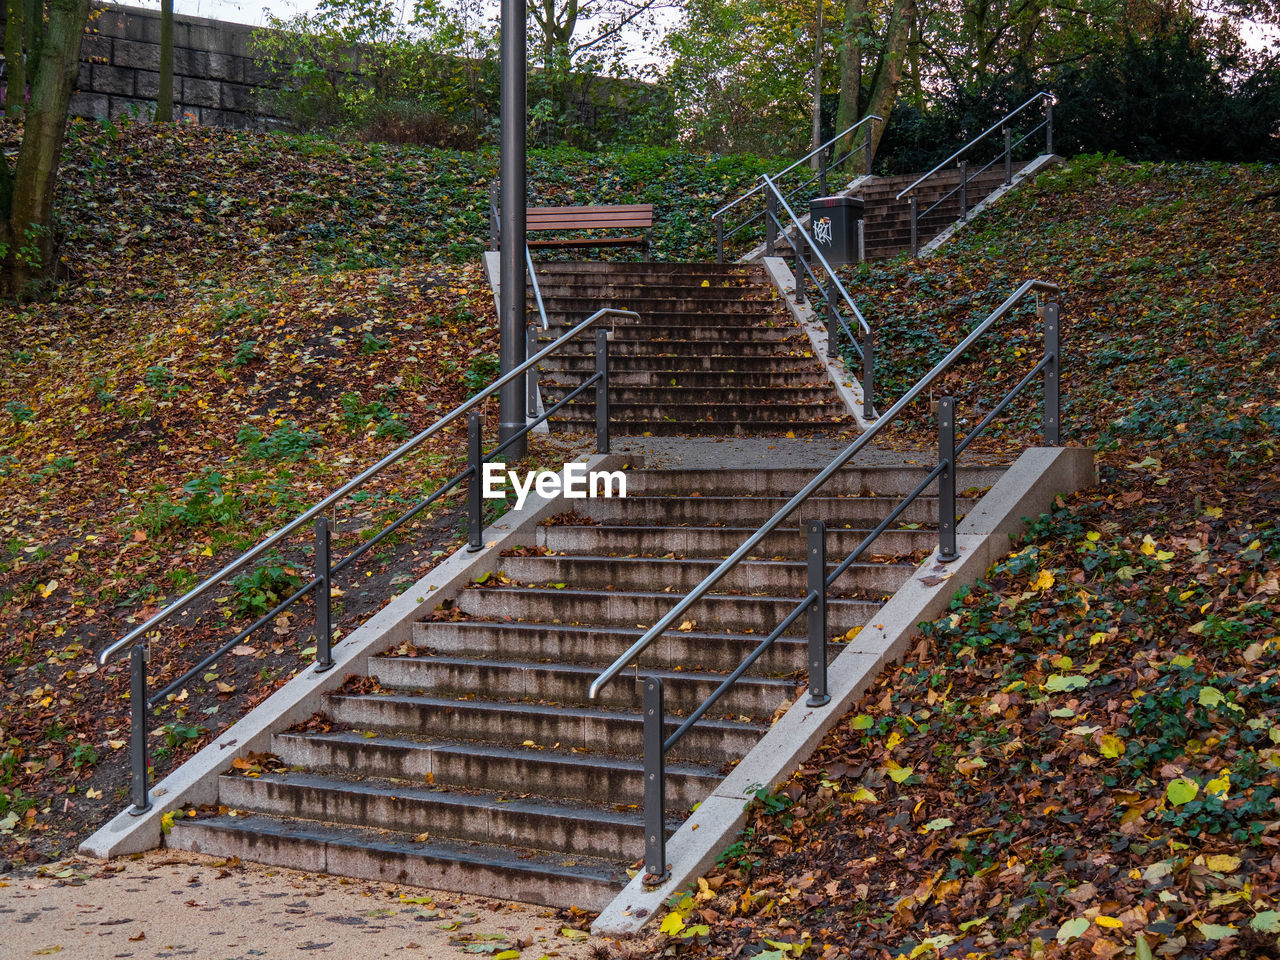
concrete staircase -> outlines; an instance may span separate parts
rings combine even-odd
[[[889,258],[910,249],[910,211],[908,198],[898,201],[895,196],[918,178],[918,174],[875,178],[853,193],[865,201],[865,235],[866,255],[868,259]],[[923,247],[958,219],[960,211],[959,196],[958,192],[929,214],[920,218],[917,226],[918,244]],[[960,182],[957,169],[937,173],[917,189],[918,209],[921,214]],[[1003,164],[998,164],[969,182],[966,192],[967,210],[971,209],[1004,184]],[[1017,162],[1012,165],[1015,174],[1028,164]]]
[[[641,314],[639,324],[616,324],[610,348],[610,407],[613,432],[625,435],[664,436],[770,435],[829,433],[852,423],[803,331],[797,326],[759,265],[594,262],[540,264],[537,271],[550,325],[543,342],[560,336],[566,328],[603,306],[631,309]],[[545,405],[552,405],[594,371],[593,343],[581,337],[569,349],[545,362],[539,379]],[[594,401],[585,396],[569,405],[550,423],[553,431],[588,432],[594,429]]]
[[[501,565],[414,629],[413,640],[374,659],[367,677],[352,678],[319,706],[324,715],[272,739],[271,755],[252,757],[220,780],[218,803],[178,820],[165,842],[171,847],[314,871],[489,894],[532,902],[600,909],[621,890],[643,849],[640,690],[632,678],[617,679],[596,702],[586,697],[590,681],[813,475],[812,468],[630,470],[627,498],[583,500],[579,512],[552,518],[537,528],[536,541],[503,557]],[[806,592],[800,520],[817,515],[828,523],[831,562],[844,557],[922,474],[911,466],[845,469],[751,560],[745,561],[647,655],[640,667],[663,675],[672,724],[702,701]],[[782,638],[668,757],[670,832],[706,796],[804,686],[805,643],[798,633]],[[868,621],[936,543],[936,500],[919,499],[875,548],[877,556],[851,568],[829,602],[830,633],[839,638]],[[962,471],[959,489],[987,487],[999,470]]]

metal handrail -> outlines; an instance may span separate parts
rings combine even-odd
[[[832,476],[852,459],[901,414],[905,407],[921,395],[977,340],[1031,292],[1061,293],[1057,285],[1046,281],[1028,280],[942,359],[842,452],[794,495],[723,561],[594,680],[589,689],[589,696],[594,700],[602,687],[620,673],[650,646],[695,603],[741,561]]]
[[[549,323],[547,313],[543,301],[537,277],[529,247],[526,242],[524,253],[526,264],[528,270],[535,299],[543,330],[549,329]]]
[[[809,160],[838,141],[842,139],[869,121],[884,122],[881,116],[872,114],[865,117],[777,173],[772,176],[775,181]],[[716,211],[712,217],[717,217],[722,215],[751,196],[763,189],[762,185],[758,185]],[[816,177],[807,182],[812,183]],[[850,156],[855,151],[850,151]]]
[[[941,169],[957,159],[984,138],[1005,125],[1008,121],[1039,100],[1046,99],[1052,102],[1053,98],[1051,94],[1045,91],[1041,91],[978,135],[896,195],[896,199],[899,200],[911,193],[914,189]]]
[[[579,333],[608,316],[638,320],[640,315],[633,311],[611,308],[602,308],[564,334],[541,351],[500,377],[487,387],[443,416],[388,455],[330,494],[312,507],[225,566],[161,611],[98,654],[98,662],[104,666],[119,653],[162,624],[177,612],[199,599],[230,574],[266,553],[305,524],[326,512],[329,508],[414,450],[445,426],[472,410],[503,386],[521,376]]]
[[[1044,442],[1060,444],[1060,305],[1053,301],[1043,307],[1045,355],[959,445],[956,441],[955,401],[951,396],[942,397],[938,406],[938,462],[829,575],[826,522],[812,518],[804,523],[807,591],[787,615],[685,719],[673,733],[665,738],[664,680],[656,674],[645,676],[642,683],[643,803],[645,883],[660,882],[669,876],[666,854],[665,756],[680,740],[779,638],[806,614],[808,708],[820,707],[832,702],[828,684],[828,590],[935,480],[939,514],[937,559],[944,564],[959,559],[957,536],[957,470],[960,454],[1039,374],[1044,373]],[[601,686],[634,661],[639,674],[638,655],[712,586],[716,579],[751,552],[779,524],[940,376],[964,351],[1032,291],[1060,292],[1056,285],[1042,281],[1028,280],[897,402],[883,418],[826,467],[630,649],[594,681],[589,691],[594,699]]]

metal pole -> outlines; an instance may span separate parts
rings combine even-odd
[[[810,594],[818,594],[809,607],[807,618],[809,693],[807,705],[811,707],[822,706],[830,702],[827,680],[826,644],[828,628],[826,594],[826,528],[823,520],[811,519],[804,525],[807,538],[807,583]]]
[[[645,825],[645,871],[652,878],[665,879],[668,874],[665,852],[665,767],[663,726],[664,710],[663,681],[658,677],[646,677],[643,684],[644,817]]]
[[[819,178],[822,194],[827,196],[829,189],[827,171],[827,158],[825,152],[819,153]]]
[[[526,278],[523,258],[526,240],[526,8],[524,0],[501,0],[501,124],[500,315],[500,373],[506,374],[525,360],[523,328],[526,305]],[[499,390],[499,441],[503,442],[522,433],[525,426],[524,392],[516,379]],[[527,440],[522,435],[507,448],[512,459],[522,458],[526,454]],[[478,475],[471,478],[476,484],[480,479]]]
[[[1009,185],[1012,179],[1011,136],[1011,131],[1009,127],[1005,127],[1003,131],[1005,148],[1004,151],[1004,166],[1005,174],[1004,181],[1005,185]]]
[[[793,239],[793,250],[795,257],[795,269],[797,296],[800,304],[805,305],[809,303],[806,280],[807,276],[804,266],[806,255],[806,249],[805,232],[796,229]]]
[[[149,713],[146,688],[146,668],[147,654],[143,644],[135,643],[130,651],[130,692],[131,714],[130,746],[131,764],[131,795],[133,804],[129,812],[134,815],[140,815],[151,808],[148,793],[148,766],[146,740]]]
[[[526,414],[530,419],[538,414],[538,366],[528,368],[525,375],[526,395]],[[536,353],[536,345],[537,331],[534,323],[528,323],[526,327],[526,358]]]
[[[724,257],[724,236],[723,215],[718,213],[715,217],[716,245],[716,263],[723,263]]]
[[[874,384],[874,360],[875,340],[874,331],[869,329],[864,333],[862,354],[863,364],[862,386],[863,390],[863,414],[865,419],[870,420],[875,417],[873,400]]]
[[[595,401],[597,454],[606,454],[610,453],[609,415],[608,343],[609,331],[600,328],[596,329],[595,355],[596,374],[598,378],[596,382]]]
[[[940,399],[938,407],[939,449],[939,462],[946,465],[938,480],[939,526],[939,562],[950,562],[958,559],[956,536],[956,476],[954,398],[949,396]]]
[[[1048,361],[1045,369],[1044,394],[1044,430],[1046,444],[1057,446],[1061,444],[1061,417],[1060,394],[1061,356],[1060,329],[1060,305],[1056,302],[1048,302],[1044,309],[1044,332],[1046,357]]]
[[[866,261],[865,234],[865,218],[859,217],[857,221],[857,229],[858,261],[861,263]]]
[[[468,552],[476,552],[482,549],[482,443],[480,414],[473,411],[469,416],[468,427],[468,461],[471,473],[468,482]]]
[[[916,196],[909,197],[910,219],[910,244],[911,252],[913,257],[918,257],[919,253],[918,234],[918,202]]]
[[[959,187],[959,199],[960,207],[959,220],[967,220],[967,185],[968,181],[967,172],[967,161],[961,160],[958,165],[959,169],[960,182]]]
[[[1048,100],[1046,108],[1046,154],[1053,154],[1054,150],[1053,131],[1053,124],[1054,104],[1052,100]]]
[[[327,516],[319,516],[315,522],[315,542],[314,575],[318,582],[315,591],[315,617],[317,650],[315,672],[320,673],[325,672],[334,666],[331,651],[332,632],[331,626],[331,543],[329,522]]]
[[[766,256],[774,256],[777,236],[777,215],[778,207],[776,195],[773,190],[767,190],[766,195]]]
[[[864,174],[870,175],[872,170],[873,154],[873,143],[872,139],[873,133],[873,128],[868,127],[864,146],[865,154]]]

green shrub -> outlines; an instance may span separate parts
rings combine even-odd
[[[297,460],[303,458],[311,448],[324,445],[323,439],[316,431],[300,429],[291,421],[277,427],[270,435],[265,435],[254,426],[245,426],[237,433],[237,441],[247,446],[246,456],[250,459],[275,460]]]
[[[304,581],[296,569],[282,560],[279,555],[274,553],[267,556],[261,565],[234,578],[232,582],[232,592],[236,610],[243,615],[262,616],[303,585]]]

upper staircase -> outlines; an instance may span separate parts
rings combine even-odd
[[[852,422],[803,331],[797,325],[760,266],[701,263],[556,263],[539,264],[538,276],[549,325],[541,340],[552,341],[580,318],[605,305],[637,311],[640,323],[616,323],[610,348],[610,430],[621,435],[667,436],[676,435],[708,436],[809,434],[836,431]],[[540,384],[547,407],[578,385],[595,366],[590,343],[583,341],[544,362]],[[594,401],[576,400],[550,422],[554,431],[585,432],[594,428]]]

